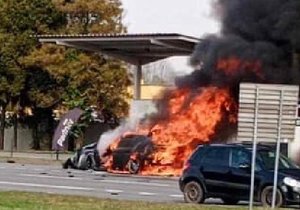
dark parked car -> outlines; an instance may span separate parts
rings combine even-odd
[[[88,145],[87,145],[76,151],[73,157],[72,158],[68,158],[63,164],[63,168],[68,169],[66,168],[71,168],[85,170],[89,169],[98,170],[100,166],[100,159],[99,154],[97,148],[97,143],[93,143]]]
[[[112,155],[112,169],[120,171],[127,171],[132,174],[138,173],[143,167],[145,162],[150,159],[150,156],[154,150],[153,143],[150,137],[142,135],[128,135],[121,138],[117,148],[112,151],[108,151],[102,156],[104,157],[108,155]]]
[[[238,144],[199,145],[186,163],[181,178],[180,176],[179,185],[182,192],[183,192],[185,201],[192,203],[202,203],[207,198],[213,197],[222,199],[225,204],[236,204],[242,200],[248,201],[250,193],[252,145]],[[255,193],[254,197],[255,201],[261,202],[265,206],[270,206],[272,202],[273,181],[274,175],[275,151],[271,147],[259,144],[257,147],[257,155],[255,171]],[[300,204],[300,168],[292,162],[286,157],[281,155],[279,161],[278,186],[276,200],[277,207],[284,205],[295,204]]]

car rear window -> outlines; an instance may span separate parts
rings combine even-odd
[[[197,163],[200,164],[202,157],[203,159],[203,154],[204,154],[206,150],[205,150],[206,148],[202,146],[199,146],[193,153],[189,159],[192,163],[197,164]]]
[[[148,139],[148,138],[144,136],[140,136],[136,135],[136,136],[123,137],[120,142],[118,146],[118,147],[127,148],[125,147],[130,147],[130,148],[137,145],[138,144],[144,141],[147,141]]]
[[[229,148],[225,147],[209,147],[211,148],[207,148],[207,150],[205,153],[203,158],[202,159],[202,164],[205,165],[225,166],[229,166]]]

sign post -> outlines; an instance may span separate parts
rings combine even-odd
[[[252,210],[255,188],[255,167],[257,152],[257,144],[260,143],[271,144],[275,146],[274,169],[274,174],[272,198],[270,205],[275,208],[276,204],[279,164],[282,139],[293,140],[295,133],[295,123],[297,112],[299,92],[299,86],[294,85],[270,84],[240,83],[239,103],[238,124],[238,133],[237,138],[239,141],[252,142],[253,146],[252,147],[251,180],[249,205],[249,209]]]
[[[277,138],[276,153],[275,165],[274,176],[274,183],[273,187],[272,202],[272,209],[274,209],[276,205],[277,186],[278,182],[278,171],[280,152],[281,134],[282,116],[283,107],[282,104],[284,92],[284,90],[281,90],[280,93],[280,101],[281,101],[279,110],[278,127],[278,134]]]
[[[258,120],[257,116],[258,116],[259,98],[259,90],[260,89],[256,88],[256,92],[255,109],[254,127],[253,140],[252,155],[251,172],[251,180],[250,193],[249,210],[252,210],[253,208],[254,193],[255,181],[255,167],[256,159],[257,141],[257,128]]]

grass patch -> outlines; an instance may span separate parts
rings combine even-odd
[[[247,209],[247,206],[226,207],[222,206],[214,205],[195,205],[180,203],[181,204],[161,203],[153,203],[137,201],[124,201],[107,199],[89,198],[90,197],[71,196],[57,195],[41,193],[13,192],[0,192],[0,209],[3,210],[78,210],[145,210],[211,210],[224,209],[239,210],[243,210]],[[262,208],[256,208],[259,209],[264,209]]]

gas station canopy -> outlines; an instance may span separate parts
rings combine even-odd
[[[140,91],[141,69],[143,65],[173,56],[186,56],[192,53],[196,44],[201,40],[194,37],[173,33],[159,33],[157,34],[83,34],[75,35],[38,35],[37,37],[41,43],[53,43],[64,46],[71,47],[88,51],[98,52],[124,61],[137,66],[137,70],[135,72],[135,77],[134,81],[135,87],[135,99],[140,99]]]
[[[173,33],[171,34],[95,34],[73,35],[38,35],[39,41],[47,43],[53,43],[85,50],[99,52],[125,61],[135,65],[141,64],[142,65],[172,56],[179,56],[190,55],[192,52],[196,43],[200,41],[198,38]]]

